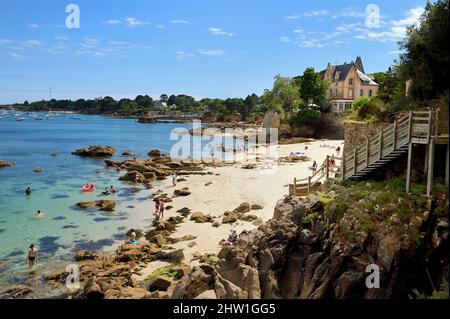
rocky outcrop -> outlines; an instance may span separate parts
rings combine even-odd
[[[150,116],[142,116],[138,118],[138,122],[141,123],[156,123],[158,122],[156,117]]]
[[[161,155],[161,154],[160,150],[156,149],[151,150],[148,154],[149,156],[154,157],[160,157]]]
[[[0,290],[0,299],[20,299],[24,298],[35,290],[31,287],[23,285],[10,285],[5,287]]]
[[[9,167],[17,165],[13,162],[8,162],[0,160],[0,168],[5,167]]]
[[[110,146],[89,146],[91,147],[79,149],[71,153],[75,155],[86,157],[107,157],[115,155],[116,149]]]
[[[82,209],[91,209],[95,208],[100,210],[103,211],[114,211],[115,209],[116,204],[114,200],[98,200],[96,201],[80,202],[75,205]]]

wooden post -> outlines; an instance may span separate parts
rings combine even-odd
[[[446,160],[445,177],[445,184],[448,188],[449,184],[449,144],[447,144],[446,151]]]
[[[432,191],[433,183],[434,158],[435,148],[435,139],[433,136],[430,140],[429,155],[428,163],[427,182],[427,196],[430,196]]]
[[[308,195],[310,193],[311,185],[311,176],[309,176],[308,179]]]
[[[431,138],[433,124],[432,119],[432,111],[429,107],[428,110],[429,113],[428,118],[428,123],[427,140],[427,145],[430,145],[430,136]]]
[[[294,197],[296,194],[296,186],[297,182],[295,177],[294,179],[293,192]]]
[[[424,175],[427,175],[428,169],[428,165],[429,149],[429,144],[426,144],[425,146],[425,150],[424,167]]]
[[[370,166],[369,165],[370,153],[370,144],[369,146],[370,142],[369,138],[368,136],[366,143],[366,167]]]
[[[394,122],[393,127],[393,149],[395,152],[396,148],[397,142],[396,143],[397,131],[397,118]]]
[[[379,159],[383,158],[382,157],[383,140],[383,129],[381,129],[379,135]]]
[[[354,149],[354,164],[353,173],[356,174],[356,170],[357,160],[358,147],[356,146]]]
[[[406,193],[410,193],[411,177],[411,173],[412,155],[412,144],[413,143],[409,142],[408,147],[408,157],[407,162],[406,181]]]
[[[330,179],[329,178],[329,155],[327,155],[326,160],[326,180]]]
[[[408,136],[408,141],[411,142],[412,132],[412,126],[413,112],[414,111],[410,110],[409,114],[408,127],[409,125]]]

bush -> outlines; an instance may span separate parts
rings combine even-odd
[[[308,108],[309,109],[303,109],[298,112],[298,113],[291,117],[290,121],[290,125],[294,127],[310,126],[314,127],[315,126],[320,122],[321,112],[318,110],[316,110]]]
[[[368,97],[359,97],[353,104],[353,109],[351,117],[358,120],[372,120],[372,121],[381,119],[385,113],[385,108],[383,102],[379,98],[375,97],[370,98]]]

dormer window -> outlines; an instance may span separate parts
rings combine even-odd
[[[353,85],[353,79],[349,79],[349,85]]]

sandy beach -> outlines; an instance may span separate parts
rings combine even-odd
[[[293,182],[293,178],[304,178],[312,175],[309,168],[315,160],[320,167],[327,155],[336,155],[335,147],[344,145],[342,140],[316,140],[308,144],[305,151],[306,143],[279,145],[277,157],[289,156],[293,152],[303,152],[311,161],[292,163],[281,163],[275,166],[259,165],[253,169],[242,169],[243,163],[239,162],[226,166],[207,169],[214,174],[208,175],[200,175],[178,176],[178,179],[185,178],[173,188],[171,179],[164,181],[159,189],[171,197],[174,190],[188,187],[191,194],[185,197],[174,197],[166,206],[174,206],[169,210],[165,210],[164,219],[179,215],[176,211],[185,207],[189,208],[193,213],[200,212],[206,215],[210,214],[216,221],[221,222],[225,211],[232,211],[244,202],[259,205],[263,208],[246,213],[255,215],[263,221],[271,220],[277,200],[288,194],[288,185]],[[218,227],[213,227],[211,223],[196,223],[186,217],[185,222],[181,223],[173,237],[177,238],[188,235],[196,236],[195,240],[181,241],[171,246],[175,249],[184,249],[185,263],[194,265],[198,262],[193,255],[216,254],[220,251],[219,241],[227,238],[230,230],[234,229],[239,233],[244,230],[248,231],[257,227],[257,223],[243,221],[239,220],[231,224],[222,224]],[[158,268],[165,266],[163,262],[157,261],[149,264],[136,275],[135,279],[139,281]],[[154,210],[153,202],[144,202],[141,208],[147,210],[151,214]]]

